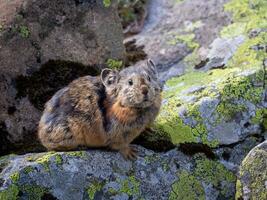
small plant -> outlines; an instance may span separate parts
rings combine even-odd
[[[28,38],[30,34],[30,32],[28,28],[29,27],[24,26],[20,26],[19,30],[19,34],[24,38]]]
[[[111,4],[111,0],[103,0],[103,3],[105,7],[109,7]]]
[[[123,61],[111,59],[108,59],[106,63],[107,64],[109,68],[114,69],[121,69],[123,66]]]

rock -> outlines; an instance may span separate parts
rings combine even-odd
[[[155,131],[169,139],[170,137],[173,144],[190,143],[198,143],[205,144],[213,148],[223,145],[235,145],[252,136],[263,138],[267,125],[267,101],[266,96],[267,88],[266,70],[262,64],[267,55],[265,49],[258,49],[250,48],[256,45],[261,45],[266,43],[266,32],[262,32],[252,38],[243,36],[249,34],[250,29],[247,29],[235,31],[234,27],[238,27],[239,19],[233,18],[233,24],[227,26],[222,29],[220,37],[214,40],[212,47],[208,53],[209,61],[207,65],[214,65],[213,58],[220,58],[220,64],[226,65],[224,69],[215,69],[206,71],[199,70],[192,71],[182,76],[173,78],[166,82],[163,93],[163,103],[161,111],[155,123]],[[248,17],[245,25],[252,25],[254,20],[263,20],[263,15],[258,14],[257,10],[251,8],[250,13],[254,17]],[[232,1],[225,5],[226,9],[234,13],[239,13],[241,7],[236,3],[240,1]],[[248,4],[242,1],[242,6],[250,8]],[[259,24],[254,24],[255,27],[261,28]],[[260,0],[259,6],[263,3]],[[196,91],[195,88],[202,88]]]
[[[234,186],[236,179],[234,174],[217,161],[208,159],[202,154],[197,154],[191,157],[185,155],[177,150],[173,150],[166,153],[157,153],[138,147],[139,155],[137,161],[125,161],[119,153],[94,150],[89,151],[58,153],[53,152],[37,154],[28,154],[21,156],[17,156],[13,155],[1,158],[0,164],[1,168],[0,181],[0,199],[15,199],[19,197],[22,199],[41,198],[48,195],[59,200],[86,199],[173,199],[177,200],[186,198],[191,199],[231,199],[234,195]]]
[[[136,39],[136,43],[141,46],[144,45],[144,51],[147,53],[148,57],[153,59],[157,65],[160,73],[160,78],[162,82],[164,82],[172,77],[181,75],[185,73],[190,61],[185,61],[184,58],[192,54],[192,56],[196,54],[195,52],[199,46],[208,47],[211,42],[217,37],[221,27],[229,23],[229,18],[227,13],[223,12],[223,5],[227,0],[220,0],[215,3],[211,0],[205,1],[196,1],[192,0],[180,1],[175,0],[171,1],[153,0],[148,7],[149,15],[142,32],[134,36],[127,39],[128,40]]]
[[[23,1],[17,0],[15,1],[1,1],[0,6],[0,96],[0,123],[4,125],[5,129],[0,128],[1,136],[4,131],[8,131],[7,139],[13,143],[32,141],[40,116],[44,103],[59,89],[66,85],[74,79],[80,76],[87,75],[95,75],[99,73],[99,69],[110,59],[120,60],[124,60],[124,54],[123,35],[120,20],[117,14],[117,1],[104,1],[66,0],[52,1],[42,0],[38,1],[32,0]]]
[[[267,140],[265,140],[265,141],[254,148],[252,149],[242,162],[241,167],[240,165],[239,177],[236,184],[236,188],[237,192],[236,195],[236,199],[242,199],[246,200],[253,199],[266,199],[267,197]]]

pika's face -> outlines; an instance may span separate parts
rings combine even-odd
[[[124,107],[145,108],[150,106],[156,101],[154,100],[160,96],[161,88],[157,78],[157,74],[155,66],[153,62],[150,59],[145,66],[131,67],[127,68],[123,70],[119,73],[117,72],[111,71],[108,76],[102,76],[102,80],[107,80],[105,85],[108,92],[112,90],[115,95],[116,100],[119,101],[120,105]],[[103,71],[102,74],[103,75]]]

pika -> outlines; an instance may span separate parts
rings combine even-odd
[[[96,77],[87,76],[76,79],[66,87],[56,92],[52,98],[46,103],[44,112],[39,123],[38,132],[38,136],[42,144],[49,150],[63,151],[74,150],[80,147],[107,147],[113,150],[119,151],[125,159],[135,159],[137,155],[137,150],[129,144],[150,124],[154,121],[159,111],[161,104],[161,87],[158,78],[156,67],[152,60],[148,60],[144,65],[126,68],[119,72],[115,70],[107,69],[103,69],[100,76]]]

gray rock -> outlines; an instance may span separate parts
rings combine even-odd
[[[92,65],[99,64],[99,69],[109,58],[122,60],[124,56],[123,35],[120,20],[117,14],[117,1],[112,1],[110,6],[106,7],[103,5],[103,1],[82,1],[64,0],[52,1],[42,0],[38,1],[32,0],[24,1],[1,1],[0,6],[0,21],[1,23],[0,38],[0,122],[4,128],[0,130],[8,132],[6,136],[1,135],[1,137],[5,137],[12,142],[31,141],[26,138],[33,138],[44,102],[50,98],[58,89],[68,83],[68,78],[60,82],[60,77],[68,76],[68,73],[72,73],[72,79],[78,76],[86,75],[90,74],[95,75],[97,70]],[[50,60],[61,60],[52,66]],[[37,96],[42,90],[44,94]],[[54,80],[45,80],[54,77]],[[37,98],[41,99],[41,104]]]
[[[209,199],[216,199],[220,196],[227,199],[233,197],[234,193],[234,186],[235,178],[234,174],[217,161],[209,160],[203,154],[198,154],[192,157],[184,155],[183,153],[173,150],[166,153],[155,153],[138,147],[139,155],[137,161],[125,161],[119,153],[95,150],[84,152],[74,152],[58,153],[54,152],[38,154],[28,154],[21,156],[9,156],[0,158],[1,173],[0,176],[1,183],[0,188],[0,199],[15,198],[19,195],[21,199],[32,198],[40,198],[48,194],[60,200],[85,199],[138,199],[142,198],[147,199],[168,199],[172,197],[176,199],[180,198],[185,194],[179,194],[179,191],[188,190],[188,187],[195,187],[194,184],[200,185],[197,191],[185,191],[189,197],[193,197],[197,195],[205,196]],[[223,193],[224,189],[228,189],[228,193]],[[190,176],[189,180],[185,175]]]

